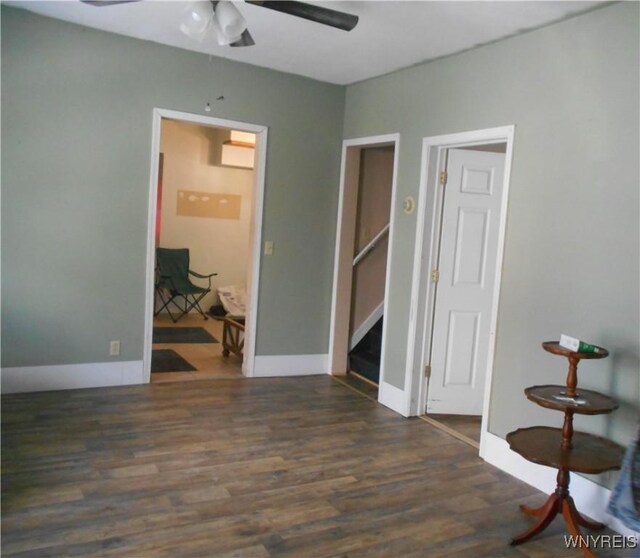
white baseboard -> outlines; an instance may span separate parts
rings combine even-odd
[[[46,391],[139,384],[146,383],[143,378],[143,361],[127,361],[46,366],[3,368],[0,372],[1,393],[12,393]]]
[[[379,392],[378,401],[382,404],[405,417],[410,416],[407,408],[406,395],[404,391],[392,385],[381,380],[379,386]]]
[[[311,355],[268,355],[264,356],[256,355],[254,360],[253,377],[277,377],[313,375],[327,374],[329,363],[329,354],[313,354]]]
[[[507,441],[486,431],[483,435],[481,456],[487,462],[547,494],[555,491],[557,471],[549,467],[538,465],[528,461],[510,449]],[[588,479],[577,474],[571,474],[570,491],[579,511],[592,518],[607,525],[613,530],[627,537],[633,536],[638,537],[640,534],[629,529],[617,519],[605,511],[612,491]]]

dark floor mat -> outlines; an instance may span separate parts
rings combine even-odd
[[[196,369],[176,352],[170,349],[154,349],[152,352],[151,373],[172,372],[184,372],[195,371]]]
[[[218,343],[217,339],[212,336],[208,331],[201,327],[153,327],[153,343]]]

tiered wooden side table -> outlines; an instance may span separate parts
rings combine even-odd
[[[540,508],[532,508],[522,505],[521,511],[538,519],[532,527],[512,539],[511,544],[516,545],[523,543],[544,530],[560,512],[571,534],[579,537],[581,527],[600,530],[604,525],[587,519],[579,513],[569,492],[570,472],[596,474],[620,468],[624,451],[621,446],[601,437],[573,430],[573,414],[595,415],[610,413],[619,407],[612,398],[594,391],[577,389],[577,367],[580,360],[605,358],[610,353],[601,347],[597,353],[577,353],[564,348],[552,341],[541,344],[543,348],[550,353],[568,358],[569,368],[566,385],[547,385],[533,386],[525,389],[525,395],[531,401],[543,407],[564,412],[564,428],[536,427],[522,428],[508,434],[506,439],[513,450],[529,461],[558,469],[556,489]],[[582,547],[583,552],[590,557],[596,556],[587,548]]]

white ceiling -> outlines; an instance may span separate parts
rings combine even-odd
[[[54,0],[50,1],[4,1],[5,4],[82,25],[181,48],[205,53],[338,84],[349,84],[482,45],[572,16],[609,2],[579,1],[339,1],[313,3],[358,15],[360,20],[354,31],[346,32],[242,2],[235,3],[246,19],[256,46],[241,48],[219,47],[211,34],[201,44],[185,36],[178,29],[186,2],[176,1],[150,0],[106,7],[93,7],[74,0]]]

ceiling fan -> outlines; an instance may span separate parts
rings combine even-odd
[[[231,47],[252,46],[255,42],[248,30],[246,21],[240,12],[231,0],[204,0],[187,3],[184,20],[180,24],[180,30],[188,36],[199,41],[203,40],[209,29],[213,28],[218,44]],[[304,2],[285,0],[244,0],[246,3],[298,17],[346,31],[350,31],[355,27],[359,20],[358,16]],[[86,4],[99,7],[136,2],[141,0],[79,0]]]

